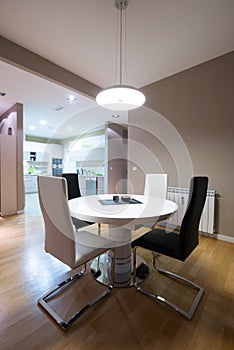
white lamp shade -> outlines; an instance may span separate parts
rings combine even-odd
[[[145,101],[145,97],[143,93],[133,87],[125,85],[116,85],[107,88],[101,91],[96,97],[96,102],[103,107],[110,110],[117,111],[126,111],[134,109],[139,107],[143,105]]]

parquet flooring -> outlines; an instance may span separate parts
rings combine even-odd
[[[119,349],[124,350],[228,350],[234,349],[234,245],[229,243],[205,237],[200,237],[200,244],[185,263],[161,256],[158,259],[159,264],[165,268],[181,274],[193,280],[205,288],[205,293],[193,319],[189,321],[160,303],[153,300],[136,291],[135,288],[116,289],[107,297],[97,304],[81,317],[71,328],[68,332],[63,332],[54,322],[37,304],[37,299],[49,289],[69,275],[69,269],[50,255],[44,252],[43,245],[44,234],[42,218],[38,216],[30,216],[24,214],[0,219],[0,350],[71,350],[75,349],[84,350],[115,350]],[[90,277],[78,285],[74,284],[67,292],[66,298],[62,297],[56,301],[56,305],[62,312],[69,313],[76,307],[80,300],[103,287]],[[187,290],[160,276],[153,271],[144,283],[149,287],[168,294],[172,299],[181,302],[185,307],[192,296]],[[149,262],[150,254],[140,251],[141,255]]]

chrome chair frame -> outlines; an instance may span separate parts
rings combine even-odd
[[[197,290],[198,291],[188,311],[186,311],[181,308],[164,297],[155,293],[149,291],[139,286],[137,282],[136,275],[136,257],[137,253],[136,252],[138,247],[133,248],[133,266],[134,284],[138,291],[157,300],[158,300],[163,303],[164,303],[176,311],[189,320],[191,320],[195,312],[204,292],[204,288],[185,278],[172,272],[162,269],[157,267],[156,262],[156,256],[158,255],[153,252],[152,253],[153,257],[152,260],[152,264],[156,271],[160,273],[170,277],[171,278],[176,279],[180,282],[185,284],[192,288]]]
[[[89,310],[95,304],[106,296],[110,294],[113,288],[114,274],[114,253],[115,253],[114,249],[107,249],[112,252],[111,257],[111,282],[105,290],[105,291],[99,294],[98,296],[91,300],[75,313],[70,319],[66,321],[56,312],[55,312],[53,308],[48,305],[47,301],[52,297],[54,293],[67,287],[85,274],[86,270],[86,264],[83,265],[83,269],[67,279],[61,282],[46,293],[38,300],[38,303],[56,322],[64,331],[67,331],[71,326],[84,312]]]
[[[45,231],[45,251],[71,268],[71,271],[78,272],[71,277],[63,281],[46,293],[38,300],[38,304],[52,317],[63,330],[67,330],[83,313],[112,291],[114,280],[114,249],[113,242],[107,239],[83,230],[76,231],[71,219],[67,196],[67,183],[65,178],[45,176],[38,176],[39,201],[44,221]],[[49,305],[49,301],[55,293],[60,293],[66,287],[81,277],[86,275],[86,266],[89,262],[89,269],[91,261],[107,251],[110,251],[110,259],[107,264],[110,264],[110,271],[108,275],[108,280],[105,286],[105,290],[80,308],[69,320],[65,320]],[[95,273],[90,268],[92,276]],[[83,267],[81,271],[77,271]]]

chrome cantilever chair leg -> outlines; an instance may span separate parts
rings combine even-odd
[[[65,288],[82,276],[84,276],[86,269],[86,263],[83,269],[77,273],[66,280],[60,283],[45,294],[38,300],[38,304],[44,308],[48,313],[57,323],[64,331],[68,330],[73,323],[86,311],[89,309],[99,301],[110,293],[113,287],[114,279],[114,249],[110,249],[111,253],[111,281],[106,290],[90,301],[74,314],[70,319],[66,321],[49,306],[47,302],[50,297],[57,291],[61,289]]]
[[[189,320],[192,319],[197,307],[204,292],[204,289],[198,285],[187,279],[172,272],[161,269],[159,269],[156,265],[156,257],[158,255],[153,252],[152,253],[153,257],[152,262],[154,268],[160,273],[168,276],[174,279],[176,279],[194,289],[198,290],[198,291],[194,300],[188,311],[186,311],[181,308],[175,304],[163,297],[147,290],[140,287],[137,282],[136,277],[136,252],[137,248],[136,246],[133,250],[133,254],[134,270],[133,272],[134,276],[134,283],[137,290],[144,294],[145,294],[166,304],[178,312],[183,316]]]

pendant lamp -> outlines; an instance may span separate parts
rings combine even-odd
[[[123,11],[127,8],[128,4],[128,0],[114,0],[114,7],[120,11],[120,32],[119,39],[120,37],[119,58],[120,67],[119,69],[120,81],[119,85],[113,85],[104,89],[96,96],[96,100],[97,104],[107,109],[114,111],[126,111],[130,110],[135,109],[143,105],[145,101],[145,95],[137,89],[131,86],[125,85],[122,84],[122,65],[123,55],[122,51],[123,33],[122,29],[123,25],[122,15]]]

